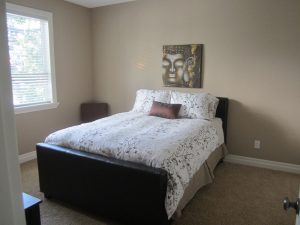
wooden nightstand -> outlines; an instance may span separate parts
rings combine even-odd
[[[295,225],[300,225],[300,214],[297,214],[296,217],[296,221]],[[299,194],[298,198],[300,199],[300,186],[299,189]]]
[[[85,122],[90,122],[104,117],[108,116],[108,104],[106,103],[82,103],[81,106],[81,121],[87,123]]]
[[[40,219],[40,214],[39,205],[42,201],[39,199],[30,195],[23,193],[23,206],[25,211],[26,223],[28,225],[39,225],[41,224]]]

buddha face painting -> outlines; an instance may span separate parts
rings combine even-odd
[[[184,70],[184,59],[182,54],[166,54],[166,55],[163,59],[163,66],[165,77],[170,84],[175,84],[181,81],[183,76]]]
[[[163,58],[162,65],[163,69],[162,78],[165,86],[174,87],[196,87],[194,88],[200,87],[200,71],[201,61],[202,45],[171,45],[167,46],[163,46]]]

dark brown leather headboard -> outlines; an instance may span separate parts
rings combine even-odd
[[[219,101],[218,107],[217,108],[216,117],[221,118],[223,123],[224,138],[225,144],[227,141],[227,125],[228,113],[229,99],[227,98],[222,97],[218,97]]]

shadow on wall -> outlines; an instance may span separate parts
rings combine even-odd
[[[300,145],[299,140],[293,139],[291,135],[286,132],[286,124],[284,127],[284,121],[277,121],[271,118],[272,114],[268,115],[260,113],[259,110],[255,110],[235,100],[230,100],[229,106],[227,144],[230,154],[269,160],[296,164],[300,164],[299,160],[300,158],[299,147]],[[254,140],[261,140],[261,149],[254,149]]]

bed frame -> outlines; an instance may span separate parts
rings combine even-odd
[[[165,200],[167,185],[167,173],[164,169],[154,168],[136,163],[111,158],[99,155],[62,147],[43,143],[36,144],[40,187],[40,191],[43,192],[46,198],[54,198],[97,214],[120,221],[126,224],[156,224],[163,225],[171,223],[167,218],[165,208]],[[223,120],[224,137],[226,142],[228,99],[219,97],[220,100],[217,111],[217,116]]]

